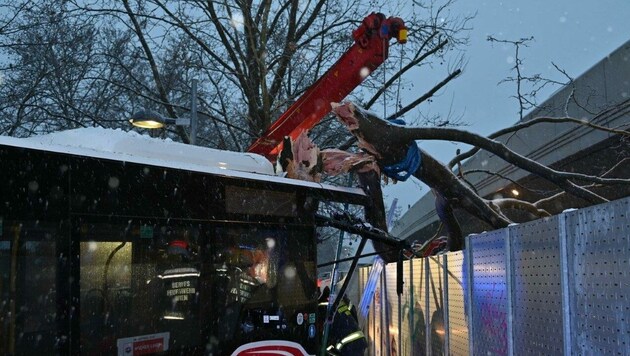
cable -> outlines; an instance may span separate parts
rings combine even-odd
[[[111,252],[110,253],[104,267],[103,278],[103,289],[104,293],[107,293],[108,289],[108,283],[107,279],[109,267],[111,261],[116,253],[126,245],[126,241],[124,242],[123,242],[119,245]]]
[[[401,83],[402,81],[399,77],[398,82],[396,100],[397,110],[399,106],[400,107],[401,107],[400,102],[400,93]],[[404,55],[404,46],[401,46],[401,52],[399,64],[399,73],[402,72],[403,63]]]
[[[383,68],[383,117],[387,117],[386,108],[386,102],[387,92],[386,94],[387,89],[385,86],[386,82],[387,84],[386,75],[386,65],[384,65]],[[387,47],[386,47],[388,44],[384,38],[383,41],[383,45],[382,43],[383,53],[383,61],[384,61],[387,55]]]

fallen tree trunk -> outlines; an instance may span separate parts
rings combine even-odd
[[[292,160],[293,165],[305,163],[305,167],[319,167],[330,176],[349,171],[361,173],[361,184],[375,201],[374,210],[366,212],[366,217],[382,230],[387,230],[384,216],[374,212],[383,210],[379,181],[381,172],[391,179],[403,180],[412,175],[432,188],[436,196],[436,210],[441,221],[447,230],[449,250],[456,251],[464,248],[464,238],[459,224],[454,214],[454,208],[462,209],[496,229],[508,226],[512,221],[503,213],[503,209],[516,209],[525,211],[536,216],[549,216],[548,212],[538,208],[534,203],[516,199],[487,200],[482,197],[461,177],[456,175],[448,166],[443,164],[426,152],[417,148],[415,140],[442,140],[466,143],[487,151],[520,168],[536,175],[556,185],[565,192],[593,204],[608,201],[587,188],[599,185],[630,184],[630,180],[623,178],[609,178],[555,170],[513,151],[501,142],[468,132],[451,128],[414,127],[409,128],[381,119],[375,115],[351,103],[338,104],[332,103],[333,113],[357,139],[358,146],[363,152],[356,154],[335,150],[322,150],[313,161]],[[385,260],[392,261],[395,257],[386,254],[387,249],[374,246],[379,251],[383,251]],[[294,147],[311,147],[310,139],[307,145],[303,143]],[[316,177],[316,170],[305,176]],[[591,185],[577,184],[586,182]]]
[[[420,160],[420,165],[412,174],[433,189],[439,195],[436,206],[440,218],[445,225],[449,234],[449,249],[453,251],[460,250],[464,247],[463,236],[453,212],[453,207],[460,207],[494,227],[499,228],[507,226],[511,221],[497,210],[493,209],[488,201],[480,197],[444,165],[424,151],[419,150]],[[333,104],[333,112],[347,127],[358,140],[359,147],[365,150],[375,157],[381,168],[402,161],[405,157],[410,146],[415,144],[414,139],[401,134],[406,128],[390,124],[351,103],[346,103],[341,105]]]

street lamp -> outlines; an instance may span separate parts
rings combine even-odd
[[[150,110],[142,110],[133,114],[129,120],[130,123],[134,126],[147,129],[156,129],[161,128],[167,125],[186,126],[190,126],[190,144],[195,145],[196,141],[197,123],[197,97],[196,93],[197,89],[197,80],[192,80],[192,87],[191,112],[191,118],[180,118],[174,119],[165,117],[158,113]]]

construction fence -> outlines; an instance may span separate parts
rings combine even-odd
[[[402,264],[403,294],[397,294],[397,263],[387,264],[378,278],[367,316],[360,321],[369,343],[368,355],[518,355],[528,354],[549,355],[628,355],[630,348],[630,197],[612,202],[573,211],[566,211],[559,215],[466,237],[466,250],[422,259],[407,260]],[[365,291],[372,266],[358,270],[359,290]]]

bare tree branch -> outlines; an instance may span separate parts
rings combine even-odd
[[[419,56],[407,64],[400,70],[390,78],[384,84],[372,97],[365,105],[368,110],[386,90],[395,82],[408,71],[423,61],[428,57],[434,54],[438,51],[445,47],[449,40],[444,40],[436,46],[430,50]],[[436,34],[433,34],[429,39],[433,38]]]
[[[625,130],[610,128],[592,123],[592,121],[597,121],[600,117],[609,115],[613,111],[618,112],[630,108],[630,100],[628,100],[595,116],[589,121],[568,117],[538,117],[500,130],[488,135],[488,139],[496,139],[506,134],[516,132],[522,129],[541,123],[562,123],[566,122],[573,123],[610,133],[625,136],[630,136],[630,132]],[[481,149],[478,146],[470,150],[460,154],[453,158],[447,165],[452,169],[458,162],[471,157]]]
[[[417,106],[418,105],[431,97],[440,89],[453,79],[457,77],[461,73],[461,69],[457,69],[449,75],[443,80],[432,88],[432,89],[397,112],[386,119],[386,120],[390,121],[400,117]]]

